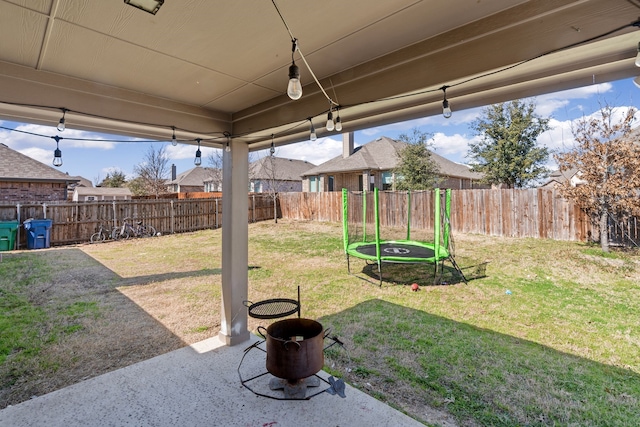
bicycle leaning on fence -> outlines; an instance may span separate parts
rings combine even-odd
[[[152,237],[156,235],[156,231],[154,227],[150,225],[143,224],[142,221],[137,221],[135,227],[131,222],[131,218],[124,218],[122,226],[114,228],[112,232],[111,236],[114,240],[123,239],[127,239],[131,237]]]
[[[101,224],[100,224],[97,232],[92,234],[90,237],[90,242],[93,243],[98,243],[103,242],[111,237],[111,232]]]

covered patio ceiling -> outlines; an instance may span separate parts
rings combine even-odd
[[[309,117],[313,118],[319,137],[332,134],[324,129],[329,103],[301,59],[301,52],[330,98],[340,105],[343,132],[441,113],[444,86],[448,86],[447,96],[454,111],[512,99],[639,75],[634,63],[640,36],[633,24],[640,15],[640,0],[328,0],[322,1],[276,0],[282,19],[271,0],[217,1],[211,0],[165,1],[155,16],[125,4],[122,0],[0,0],[0,119],[56,125],[65,108],[67,127],[169,141],[175,126],[177,139],[188,144],[201,137],[203,145],[220,147],[227,135],[247,142],[250,151],[268,147],[274,134],[276,146],[309,139]],[[287,95],[288,69],[291,64],[291,38],[284,21],[301,48],[294,56],[304,87],[302,98],[294,102]]]

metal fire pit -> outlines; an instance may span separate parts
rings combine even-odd
[[[258,330],[265,340],[255,343],[246,349],[238,367],[238,372],[242,385],[257,395],[278,400],[307,400],[325,391],[345,397],[338,387],[317,375],[324,365],[324,350],[336,344],[343,345],[336,337],[330,338],[334,342],[325,348],[324,341],[328,334],[319,322],[309,319],[300,318],[300,289],[298,286],[298,300],[278,298],[257,302],[244,301],[250,317],[261,319],[274,319],[289,316],[297,312],[298,318],[285,319],[271,324],[267,329],[259,325]],[[241,368],[246,357],[255,348],[266,354],[266,371],[243,380]],[[268,374],[274,376],[261,388],[272,390],[284,390],[277,396],[259,392],[248,384],[263,377]],[[319,387],[322,382],[329,386],[307,396],[307,387]],[[266,343],[263,349],[262,343]]]
[[[257,328],[266,338],[266,367],[269,372],[276,377],[285,379],[292,383],[313,375],[320,371],[324,365],[323,342],[324,344],[323,327],[319,322],[310,319],[294,318],[279,321],[272,324],[266,329],[266,334],[261,331],[262,327]]]

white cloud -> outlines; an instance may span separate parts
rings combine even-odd
[[[480,138],[476,136],[470,136],[458,134],[451,135],[447,135],[441,132],[437,132],[434,136],[433,140],[436,153],[453,161],[465,163],[469,160],[465,158],[468,151],[470,142],[477,142]]]
[[[63,132],[58,131],[55,127],[32,124],[20,124],[15,127],[15,131],[6,131],[2,133],[2,137],[10,142],[12,148],[18,150],[28,147],[55,148],[55,140],[51,137],[59,136],[60,140],[59,144],[61,149],[66,148],[80,148],[110,150],[116,147],[116,143],[104,139],[110,139],[115,140],[119,137],[112,137],[108,138],[102,135],[95,133],[71,129],[67,129]]]
[[[313,164],[318,165],[338,156],[342,153],[342,140],[338,140],[330,138],[320,138],[315,141],[305,141],[276,148],[276,153],[277,157],[305,160]]]
[[[51,165],[53,158],[53,150],[51,150],[35,147],[27,147],[29,148],[15,150],[31,158],[47,165]]]
[[[595,94],[599,97],[611,92],[613,88],[612,83],[604,83],[594,85],[586,86],[538,96],[532,99],[536,104],[536,113],[544,117],[548,117],[564,108],[566,113],[575,112],[573,111],[581,112],[587,109],[583,104],[575,104],[574,100],[591,100]],[[569,110],[565,109],[570,106]],[[596,106],[593,108],[599,108]]]

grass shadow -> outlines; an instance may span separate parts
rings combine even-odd
[[[0,334],[3,342],[2,349],[7,350],[0,359],[0,408],[65,387],[81,380],[97,376],[188,345],[182,338],[117,288],[121,286],[193,276],[215,274],[216,270],[145,276],[129,279],[123,278],[78,248],[57,248],[49,250],[17,252],[4,255],[0,267],[2,271],[0,285],[0,315],[8,322],[0,322]]]
[[[409,285],[416,283],[420,286],[430,286],[453,285],[470,281],[486,277],[486,272],[487,262],[476,265],[460,267],[464,278],[450,262],[443,262],[442,268],[437,277],[435,277],[435,269],[434,264],[428,263],[382,263],[382,282],[393,285]],[[365,278],[355,275],[362,280],[380,286],[380,277],[377,264],[367,262],[360,272],[368,277]]]
[[[512,426],[517,425],[569,425],[614,426],[633,425],[640,417],[640,376],[631,370],[599,363],[516,337],[477,327],[428,313],[377,299],[364,302],[344,311],[320,318],[324,327],[329,328],[344,342],[347,351],[337,348],[327,352],[325,365],[337,376],[383,401],[425,422],[421,417],[428,405],[466,425]]]

